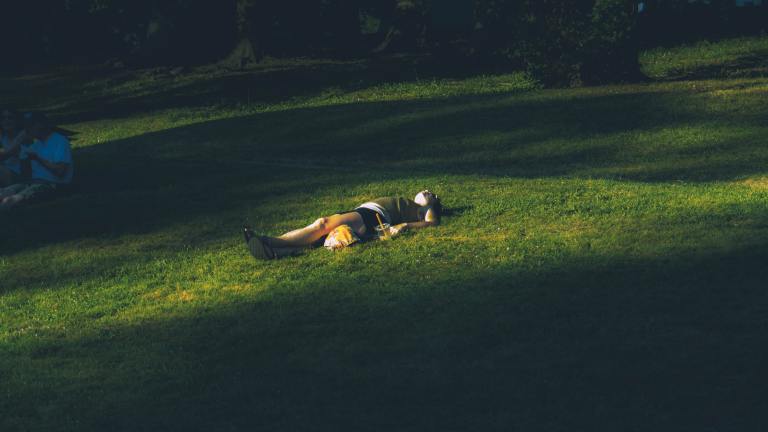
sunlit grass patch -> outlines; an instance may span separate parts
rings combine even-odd
[[[662,47],[643,52],[640,58],[645,73],[652,78],[678,78],[691,76],[695,78],[701,77],[740,76],[755,74],[762,76],[768,75],[768,37],[758,37],[730,39],[714,42],[705,41],[690,45],[670,48]]]
[[[740,183],[752,189],[763,191],[761,190],[768,190],[768,177],[764,176],[760,176],[756,177],[748,178],[740,182]]]
[[[327,89],[316,95],[294,98],[283,102],[266,104],[261,103],[189,108],[189,107],[160,110],[155,110],[128,117],[63,125],[75,129],[79,134],[74,144],[82,147],[174,128],[211,121],[298,109],[304,109],[346,104],[415,100],[473,95],[514,93],[535,89],[539,86],[523,72],[504,75],[475,77],[464,79],[431,79],[420,81],[375,85],[361,89]]]
[[[419,80],[411,82],[386,84],[374,86],[370,88],[352,92],[336,99],[338,101],[373,101],[402,100],[456,96],[472,94],[477,95],[516,92],[535,89],[539,87],[536,81],[524,73],[514,73],[502,75],[481,76],[464,79],[435,79]]]

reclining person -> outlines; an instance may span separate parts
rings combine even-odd
[[[4,109],[0,114],[0,187],[10,185],[17,179],[20,174],[20,162],[18,157],[22,141],[27,137],[22,128],[22,122],[20,114],[14,110]]]
[[[0,189],[0,210],[5,210],[27,200],[55,192],[58,188],[71,182],[73,174],[73,165],[70,144],[68,139],[60,133],[55,131],[53,126],[45,115],[41,113],[32,113],[25,116],[24,120],[26,134],[34,141],[29,145],[22,145],[19,151],[20,171],[19,178],[13,185]]]
[[[347,225],[358,235],[362,237],[374,234],[380,220],[390,225],[388,235],[396,235],[409,229],[423,228],[439,224],[442,211],[441,201],[436,195],[426,190],[417,194],[414,200],[398,197],[388,197],[378,198],[360,205],[353,211],[320,218],[313,223],[303,228],[288,232],[278,237],[258,236],[247,225],[244,229],[245,240],[252,255],[258,259],[273,259],[291,255],[313,245],[340,225]]]

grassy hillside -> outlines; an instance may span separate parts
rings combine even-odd
[[[273,64],[242,73],[203,70],[69,73],[1,80],[8,101],[23,108],[47,108],[75,132],[76,189],[64,197],[0,215],[0,431],[214,430],[755,430],[767,401],[762,389],[766,361],[768,225],[768,77],[743,73],[726,55],[705,60],[733,73],[679,77],[652,58],[685,63],[704,47],[698,46],[645,54],[644,63],[659,80],[643,84],[544,90],[521,74],[474,77],[420,76],[418,69],[377,74],[365,64]],[[323,249],[275,262],[254,261],[247,253],[238,229],[246,217],[262,233],[277,234],[381,195],[412,195],[426,187],[440,194],[450,211],[441,226],[333,253]],[[730,50],[728,41],[711,49]]]
[[[704,42],[673,48],[658,48],[641,53],[641,61],[644,72],[650,77],[660,79],[691,79],[714,78],[757,77],[768,77],[768,37],[761,38],[738,38],[714,42]]]

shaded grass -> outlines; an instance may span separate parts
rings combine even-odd
[[[66,125],[80,133],[76,148],[79,188],[68,196],[1,215],[0,263],[0,428],[4,430],[578,430],[761,429],[767,399],[759,383],[765,381],[766,275],[768,216],[765,78],[677,82],[541,91],[518,75],[327,90],[303,98],[263,105],[173,108],[110,119],[92,119]],[[255,262],[247,255],[237,229],[246,216],[261,232],[276,234],[380,195],[411,194],[425,187],[437,191],[452,211],[440,227],[332,253],[321,249],[278,262]]]
[[[67,69],[48,74],[0,79],[0,90],[4,95],[4,102],[20,109],[55,111],[59,120],[65,122],[104,119],[117,120],[164,110],[172,117],[188,117],[191,113],[220,117],[230,115],[234,111],[279,109],[284,106],[366,100],[396,100],[465,94],[497,93],[534,88],[538,85],[523,73],[507,73],[478,76],[475,70],[456,67],[448,69],[432,64],[429,58],[394,56],[369,61],[271,60],[244,70],[233,70],[214,65],[183,69],[179,72],[170,68],[111,70],[102,67]],[[43,99],[29,98],[29,94],[46,94]]]

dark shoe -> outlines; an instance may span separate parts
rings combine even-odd
[[[246,244],[247,243],[255,236],[255,234],[252,229],[249,225],[243,225],[243,233]]]
[[[276,259],[277,255],[273,249],[268,243],[266,238],[262,236],[253,236],[248,239],[248,247],[251,254],[254,258],[259,259],[265,260]]]

